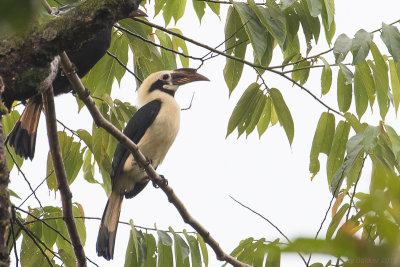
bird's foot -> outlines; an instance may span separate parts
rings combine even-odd
[[[84,93],[85,97],[86,97],[90,96],[90,92],[88,88],[85,87],[85,92]]]
[[[161,186],[163,186],[163,187],[168,185],[168,180],[163,176],[165,175],[159,175],[161,179]],[[159,188],[159,185],[157,184],[153,181],[152,180],[153,185],[155,188]]]
[[[151,165],[153,161],[152,160],[152,159],[146,156],[145,155],[146,160],[145,165],[147,166]]]

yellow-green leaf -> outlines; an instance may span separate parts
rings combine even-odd
[[[400,63],[397,64],[397,67],[393,60],[389,60],[389,64],[390,70],[391,81],[393,96],[394,104],[396,113],[396,115],[398,110],[400,101],[400,78],[398,75],[399,73],[398,68],[400,65]]]
[[[294,134],[294,125],[292,117],[290,111],[287,106],[280,91],[279,90],[275,88],[271,88],[269,91],[272,101],[272,103],[275,109],[280,123],[283,127],[285,131],[290,144],[291,145],[293,140]]]
[[[339,69],[339,71],[337,81],[337,97],[339,109],[340,111],[345,112],[350,108],[352,97],[352,84],[347,82],[347,81],[344,74],[343,73],[342,69]]]

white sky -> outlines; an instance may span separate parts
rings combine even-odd
[[[239,241],[248,237],[263,238],[272,241],[277,238],[284,239],[269,224],[232,201],[230,195],[259,212],[276,224],[291,239],[305,236],[314,237],[331,199],[326,180],[325,167],[325,157],[321,155],[321,170],[311,183],[308,169],[310,148],[316,125],[321,112],[327,111],[307,94],[273,74],[265,73],[264,78],[269,86],[280,89],[291,112],[295,125],[295,135],[292,148],[288,143],[284,130],[278,125],[268,129],[260,140],[256,131],[246,139],[243,135],[238,141],[235,132],[225,139],[228,120],[235,105],[245,89],[255,78],[254,71],[246,66],[240,82],[230,99],[223,77],[224,58],[218,57],[205,63],[199,72],[212,81],[194,83],[180,87],[176,97],[182,108],[188,106],[193,92],[196,92],[191,110],[182,112],[180,133],[162,165],[158,168],[158,172],[165,175],[170,185],[192,214],[211,234],[220,244],[223,250],[228,253],[238,245]],[[355,0],[351,1],[336,1],[336,36],[344,32],[351,38],[360,27],[370,32],[380,27],[382,22],[389,23],[399,19],[398,11],[400,4],[397,0]],[[133,219],[136,225],[152,227],[156,224],[159,229],[167,229],[170,225],[177,231],[184,229],[191,231],[191,227],[185,224],[174,207],[168,202],[164,193],[150,185],[135,198],[124,202],[121,214],[121,221]],[[187,13],[177,26],[187,36],[212,46],[218,45],[224,38],[225,6],[221,10],[221,21],[208,9],[200,27],[189,0]],[[87,236],[85,251],[87,256],[101,266],[123,266],[130,227],[121,225],[118,230],[114,260],[109,262],[97,257],[95,250],[99,221],[86,220]],[[86,216],[101,217],[107,198],[101,186],[87,184],[81,173],[72,185],[73,200],[83,205]],[[33,163],[25,161],[23,169],[35,188],[45,176],[48,146],[46,137],[45,120],[42,114],[39,129],[36,153]],[[76,116],[77,106],[71,95],[56,98],[58,118],[72,129],[91,128],[92,123],[85,109]],[[135,85],[128,73],[120,88],[114,87],[114,97],[136,104]],[[22,177],[13,170],[9,187],[23,197],[28,194],[29,190]],[[320,70],[313,70],[305,86],[317,95],[320,95]],[[294,254],[284,254],[281,266],[304,266],[300,258]],[[40,196],[49,196],[50,204],[61,206],[59,196],[54,201],[54,193],[49,193],[45,185],[39,191]],[[335,91],[333,86],[331,92],[322,99],[337,108]],[[320,48],[311,51],[311,56],[327,49],[323,30],[319,42]],[[190,55],[203,56],[206,52],[188,44]],[[371,120],[365,120],[370,114],[369,109],[363,119],[371,124],[376,125],[380,119],[375,116],[379,111],[375,108],[375,113]],[[209,248],[210,267],[222,265],[215,258],[214,252]],[[272,65],[281,64],[280,50],[276,48]],[[398,126],[389,115],[387,121],[399,132]],[[155,20],[150,16],[149,20],[164,25],[160,15]],[[383,47],[379,35],[374,35],[374,41]],[[35,208],[38,204],[31,198],[27,205]],[[190,67],[197,67],[199,63],[191,60]],[[359,189],[365,191],[369,188],[361,183]],[[363,177],[364,182],[368,182],[369,177]],[[338,71],[334,68],[334,78]],[[329,217],[324,230],[330,222]],[[387,54],[386,49],[380,50]]]

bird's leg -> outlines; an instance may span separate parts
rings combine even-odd
[[[165,176],[160,174],[159,177],[160,175],[161,181],[161,186],[163,186],[163,187],[168,185],[168,181],[165,177]],[[153,181],[152,180],[153,185],[155,188],[159,188],[159,186]]]
[[[147,166],[151,165],[153,161],[152,160],[152,159],[146,156],[145,155],[146,160],[145,165]]]

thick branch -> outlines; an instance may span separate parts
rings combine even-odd
[[[138,162],[145,170],[150,179],[158,185],[166,193],[169,200],[177,209],[184,221],[193,227],[203,238],[206,243],[210,245],[216,254],[218,260],[225,261],[235,266],[249,266],[241,262],[224,252],[220,247],[218,243],[203,226],[192,217],[184,205],[175,194],[172,189],[172,188],[165,184],[162,179],[155,170],[151,164],[149,164],[145,156],[139,151],[138,146],[134,143],[113,125],[103,117],[96,106],[94,101],[87,92],[79,78],[76,74],[66,54],[64,52],[61,56],[61,63],[63,68],[80,99],[84,102],[92,116],[97,126],[104,128],[108,132],[116,138],[119,142],[130,150],[134,157],[136,162]]]
[[[53,88],[50,85],[49,89],[42,93],[45,110],[47,128],[50,150],[55,174],[62,201],[62,207],[63,217],[69,234],[76,258],[78,267],[86,267],[86,258],[78,232],[72,209],[72,194],[70,190],[67,178],[60,147],[57,130],[57,125],[55,111]]]
[[[45,25],[34,25],[30,31],[23,38],[17,37],[8,37],[0,41],[0,76],[4,78],[5,90],[3,94],[3,101],[9,105],[14,100],[23,100],[35,94],[39,83],[48,75],[48,66],[55,56],[66,50],[73,50],[78,48],[86,41],[91,38],[99,31],[106,27],[110,27],[118,20],[129,17],[131,12],[136,10],[141,0],[88,0],[81,2],[74,8],[67,12],[63,15],[50,20]]]
[[[7,167],[4,141],[5,139],[3,132],[3,126],[1,122],[1,115],[0,118],[0,267],[9,266],[9,257],[7,245],[7,241],[9,233],[11,213],[10,215],[10,203],[8,187],[9,179],[9,171]]]

